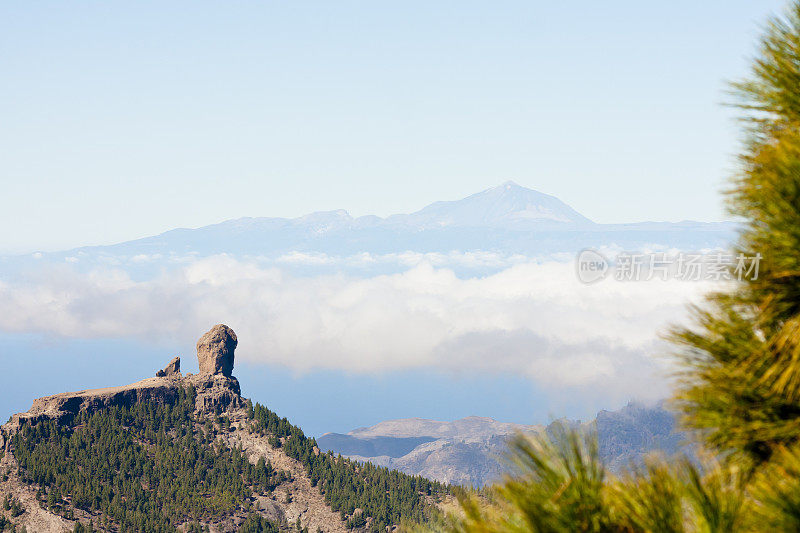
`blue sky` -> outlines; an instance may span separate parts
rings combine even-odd
[[[0,18],[0,254],[123,241],[181,227],[194,227],[245,216],[297,216],[314,211],[344,208],[354,215],[411,212],[437,200],[457,199],[509,180],[556,196],[595,222],[724,219],[719,191],[734,167],[738,130],[724,102],[725,80],[744,76],[762,24],[782,2],[712,1],[636,2],[171,2],[1,3]],[[425,258],[402,272],[357,278],[338,273],[307,278],[227,256],[176,263],[143,280],[112,264],[82,269],[66,259],[15,276],[0,274],[0,416],[28,408],[34,396],[134,381],[152,374],[178,352],[187,371],[197,370],[192,342],[215,322],[228,322],[240,336],[236,370],[245,394],[268,405],[314,434],[343,431],[395,417],[457,418],[474,414],[530,424],[562,416],[589,418],[600,408],[618,408],[632,398],[656,399],[667,393],[656,338],[661,327],[682,317],[686,302],[698,298],[706,286],[675,283],[584,286],[576,281],[571,263],[507,262],[493,275],[462,279]]]
[[[743,76],[762,22],[783,5],[778,1],[724,1],[496,2],[109,2],[61,3],[4,2],[0,8],[0,187],[0,252],[20,252],[126,240],[179,227],[193,227],[242,216],[295,216],[317,210],[345,208],[355,215],[409,212],[438,199],[455,199],[510,179],[558,197],[598,222],[724,218],[718,192],[731,167],[737,133],[729,110],[722,108],[724,80]]]

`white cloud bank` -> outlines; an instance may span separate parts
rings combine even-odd
[[[40,332],[77,338],[120,337],[181,340],[194,339],[216,322],[228,323],[241,339],[236,358],[288,366],[299,371],[323,368],[370,372],[418,368],[448,369],[457,372],[504,372],[527,376],[542,387],[591,387],[615,397],[657,397],[665,393],[662,351],[656,336],[668,324],[686,317],[686,305],[711,288],[708,284],[676,281],[622,282],[606,280],[591,286],[577,281],[573,263],[517,264],[485,278],[460,279],[450,270],[423,262],[401,273],[360,278],[337,275],[293,277],[279,269],[218,255],[173,269],[150,281],[135,281],[122,270],[98,269],[83,275],[69,266],[46,267],[24,282],[0,282],[0,330],[8,332]]]

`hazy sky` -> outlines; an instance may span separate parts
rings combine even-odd
[[[523,1],[477,2],[460,0],[433,2],[3,2],[0,6],[0,222],[0,253],[127,240],[181,226],[198,226],[240,216],[295,216],[317,210],[345,208],[355,215],[413,211],[434,200],[459,198],[509,179],[556,196],[598,222],[723,218],[718,192],[733,163],[737,135],[730,111],[722,108],[724,80],[743,76],[764,18],[784,3],[752,0],[560,2]]]

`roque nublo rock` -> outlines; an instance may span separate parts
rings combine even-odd
[[[221,374],[228,377],[231,377],[234,364],[234,352],[238,342],[236,335],[232,329],[223,324],[218,324],[213,327],[200,338],[197,344],[197,353],[199,365],[199,369],[201,373],[215,374]]]

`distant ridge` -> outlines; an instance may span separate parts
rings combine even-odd
[[[499,480],[505,470],[502,458],[507,451],[507,440],[515,434],[542,435],[551,430],[552,426],[505,423],[489,418],[473,416],[449,422],[414,418],[384,421],[370,427],[356,429],[346,434],[328,433],[316,439],[320,447],[353,458],[400,470],[410,475],[419,475],[445,482],[465,485],[482,486]],[[600,456],[611,471],[618,472],[632,465],[640,465],[645,455],[652,452],[660,452],[670,455],[681,453],[691,454],[691,449],[682,447],[686,436],[675,429],[675,417],[660,404],[650,407],[630,402],[625,408],[614,411],[600,411],[594,421],[583,423],[578,421],[560,420],[553,423],[598,430]]]
[[[609,247],[628,250],[661,249],[698,250],[722,249],[730,245],[736,234],[737,225],[733,223],[670,222],[648,222],[628,224],[598,224],[590,220],[556,197],[508,181],[500,185],[457,200],[435,202],[413,213],[392,215],[385,218],[372,215],[355,218],[343,209],[311,213],[297,218],[251,217],[240,218],[194,229],[179,228],[158,235],[112,245],[87,247],[52,253],[37,253],[20,256],[0,256],[0,270],[6,265],[22,272],[33,263],[40,264],[50,261],[65,262],[85,267],[113,264],[153,273],[160,272],[162,267],[219,254],[268,260],[276,260],[287,254],[319,254],[329,257],[344,257],[366,254],[373,256],[407,253],[437,254],[485,252],[543,258],[561,254],[573,254],[582,249]],[[372,268],[397,269],[403,265],[390,267],[383,264]],[[355,269],[362,274],[366,267],[362,265]],[[311,267],[321,268],[319,261]]]

